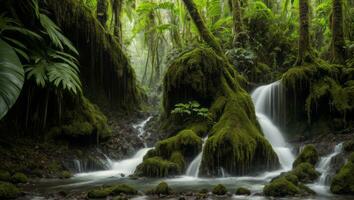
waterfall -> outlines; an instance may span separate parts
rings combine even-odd
[[[344,143],[339,143],[341,144],[336,145],[334,151],[328,155],[324,157],[321,158],[317,168],[316,168],[321,174],[317,182],[317,184],[323,185],[327,185],[329,176],[331,172],[331,161],[334,157],[342,152],[343,144]]]
[[[201,164],[203,152],[205,143],[208,137],[205,137],[203,140],[202,150],[190,164],[187,169],[186,174],[187,176],[198,177],[199,173],[199,171]]]
[[[140,123],[133,125],[133,128],[137,130],[138,132],[138,137],[139,137],[141,141],[143,141],[145,147],[147,147],[147,145],[144,139],[145,133],[146,133],[145,131],[145,127],[147,123],[151,120],[152,116],[150,116],[145,120],[144,120]]]
[[[118,161],[113,161],[103,154],[106,160],[107,165],[109,165],[109,169],[108,170],[85,173],[79,174],[76,176],[88,176],[101,177],[118,176],[116,175],[123,176],[127,176],[133,174],[136,168],[143,160],[143,158],[148,151],[152,149],[153,148],[149,148],[145,146],[145,147],[139,150],[130,158]],[[144,142],[143,138],[145,134],[145,127],[147,123],[152,117],[151,116],[137,124],[133,125],[133,129],[134,128],[138,131],[138,135],[140,139]]]
[[[273,120],[281,121],[282,117],[281,113],[285,113],[282,109],[282,105],[284,101],[282,90],[282,86],[280,85],[280,81],[279,81],[263,86],[256,88],[252,95],[252,99],[254,103],[255,107],[256,115],[265,137],[269,142],[272,146],[279,159],[281,165],[284,170],[289,170],[292,168],[292,164],[295,159],[294,155],[293,155],[289,146],[285,140],[282,133],[280,129],[275,125]]]

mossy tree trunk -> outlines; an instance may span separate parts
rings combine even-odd
[[[233,43],[235,47],[242,46],[243,46],[244,40],[245,39],[241,37],[244,31],[243,27],[242,18],[241,4],[240,0],[231,0],[231,6],[233,17],[233,24],[234,38]]]
[[[123,4],[123,0],[111,0],[112,2],[111,1],[113,13],[114,32],[114,34],[118,39],[121,44],[122,44],[122,24],[120,20],[121,15],[122,11]]]
[[[107,18],[108,20],[107,12],[108,4],[107,0],[98,0],[97,3],[97,18],[100,22],[103,27],[106,28]]]
[[[343,9],[342,0],[332,0],[332,18],[331,20],[332,38],[330,50],[331,58],[331,62],[339,64],[343,64],[345,60],[345,42],[344,37],[343,16]]]
[[[214,36],[208,29],[205,24],[193,0],[183,0],[184,3],[189,13],[199,32],[202,39],[220,55],[223,55],[223,51],[220,44],[219,43]]]
[[[300,25],[298,47],[298,57],[296,63],[296,65],[301,65],[306,62],[312,62],[313,60],[312,51],[311,53],[310,37],[309,28],[310,24],[309,17],[310,13],[310,9],[309,0],[299,0],[299,14],[300,12],[299,21]]]

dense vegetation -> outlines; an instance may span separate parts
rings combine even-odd
[[[282,165],[277,153],[263,132],[257,117],[250,93],[258,86],[279,81],[283,92],[278,92],[279,106],[271,111],[274,123],[287,133],[288,140],[294,143],[315,143],[316,138],[332,137],[328,145],[354,137],[354,0],[295,0],[291,1],[257,0],[83,0],[0,0],[0,137],[0,200],[20,197],[22,186],[35,177],[70,178],[74,172],[68,167],[67,160],[77,158],[88,160],[95,169],[104,169],[96,155],[105,153],[120,158],[127,157],[146,143],[131,130],[131,124],[148,115],[154,116],[149,125],[150,134],[147,139],[153,147],[136,168],[133,177],[167,177],[185,174],[189,165],[202,152],[199,176],[218,177],[226,173],[231,176],[253,175],[278,169]],[[262,190],[266,196],[305,196],[315,194],[306,184],[315,182],[320,175],[316,168],[323,153],[316,145],[306,145],[293,163],[292,169],[274,178]],[[345,143],[340,166],[335,170],[331,184],[331,193],[354,195],[353,158],[353,139]],[[138,191],[129,185],[117,184],[99,187],[88,192],[88,198],[103,198],[120,195],[137,195]],[[172,195],[172,189],[163,181],[154,189],[146,193],[153,195]],[[213,195],[225,195],[227,190],[221,183],[212,190]],[[235,194],[252,194],[247,188],[239,187]]]

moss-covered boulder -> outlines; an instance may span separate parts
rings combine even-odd
[[[72,173],[71,173],[68,171],[62,171],[60,174],[59,178],[63,179],[67,179],[72,177],[73,176]]]
[[[0,181],[4,181],[5,182],[10,181],[11,177],[11,175],[8,171],[0,170]]]
[[[14,199],[20,196],[20,190],[14,185],[9,183],[1,182],[0,183],[0,199]]]
[[[314,145],[306,145],[296,159],[293,164],[293,166],[294,168],[298,166],[300,164],[306,162],[312,164],[314,166],[315,166],[319,159],[319,156],[317,151]]]
[[[305,183],[310,183],[314,181],[319,177],[320,173],[316,171],[315,167],[309,163],[305,162],[296,166],[290,173],[296,176],[300,182]]]
[[[330,189],[332,193],[339,194],[345,194],[354,195],[354,153],[352,153],[349,158],[348,161],[339,171],[334,177],[331,183]]]
[[[296,176],[290,173],[286,173],[274,179],[263,188],[263,191],[264,195],[268,196],[279,197],[302,196],[307,196],[315,194],[312,190],[305,185],[299,182]]]
[[[172,176],[180,174],[184,172],[186,165],[186,159],[191,160],[201,149],[202,145],[202,141],[200,137],[193,131],[189,129],[181,131],[176,135],[172,137],[168,138],[157,143],[155,149],[149,151],[144,157],[143,163],[142,163],[136,168],[135,175],[140,176],[155,177],[159,177]]]
[[[138,176],[155,177],[163,177],[177,175],[181,173],[181,171],[180,167],[176,163],[166,160],[163,159],[159,157],[151,157],[153,158],[148,158],[143,161],[143,163],[139,164],[136,169],[134,174]]]
[[[251,191],[249,189],[242,187],[238,188],[237,187],[235,194],[238,195],[250,195],[251,193]]]
[[[265,186],[263,190],[264,194],[264,195],[268,196],[281,197],[292,196],[299,195],[301,191],[300,190],[295,184],[288,180],[284,177],[273,180],[271,183],[270,183],[266,185]]]
[[[170,188],[166,182],[160,182],[155,188],[148,192],[149,194],[164,195],[168,195],[172,193],[172,189]]]
[[[180,131],[177,135],[161,141],[157,143],[156,148],[156,153],[163,158],[169,159],[174,152],[179,152],[186,157],[192,157],[198,154],[198,153],[201,149],[202,145],[202,139],[193,131],[188,129]]]
[[[227,192],[227,190],[225,186],[221,184],[216,185],[213,189],[212,192],[212,193],[216,195],[225,195]]]
[[[125,184],[117,184],[119,185],[105,186],[101,187],[93,189],[94,190],[89,191],[87,196],[90,198],[96,199],[97,198],[104,198],[108,196],[116,196],[121,194],[130,195],[135,195],[139,192],[137,190],[130,186]]]
[[[11,182],[14,183],[26,183],[28,182],[28,178],[25,174],[18,172],[14,174],[11,178]]]
[[[164,117],[167,119],[172,119],[171,111],[176,104],[192,101],[196,101],[200,103],[202,107],[208,108],[210,114],[210,118],[213,122],[211,127],[204,131],[209,132],[209,137],[205,144],[200,174],[206,176],[217,176],[221,174],[221,168],[231,175],[244,175],[252,172],[269,170],[277,168],[279,164],[278,158],[270,145],[263,135],[258,125],[252,101],[248,93],[239,84],[240,76],[230,64],[219,56],[210,48],[200,47],[183,53],[176,59],[170,65],[164,79],[164,90],[163,97]],[[173,120],[166,120],[170,123],[178,123]],[[185,125],[184,128],[188,129],[189,125]]]

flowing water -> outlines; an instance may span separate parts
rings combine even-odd
[[[281,87],[279,81],[271,84],[259,87],[252,93],[252,98],[255,105],[256,114],[265,137],[269,141],[279,158],[282,168],[278,170],[269,172],[265,172],[256,176],[205,178],[198,177],[201,160],[203,152],[200,152],[187,169],[186,175],[174,178],[151,178],[133,179],[126,177],[134,172],[138,164],[142,162],[144,156],[151,148],[146,147],[140,150],[131,158],[119,161],[111,161],[109,170],[87,173],[79,173],[72,178],[67,180],[44,180],[36,183],[36,190],[40,190],[44,193],[51,193],[57,191],[66,191],[70,192],[77,191],[81,191],[105,184],[118,183],[125,183],[133,186],[141,191],[145,191],[154,187],[161,181],[167,182],[176,192],[188,191],[198,191],[201,189],[207,189],[211,190],[216,184],[223,184],[231,193],[238,187],[245,187],[250,189],[252,193],[251,197],[239,196],[233,196],[221,199],[269,199],[256,194],[261,194],[265,183],[269,182],[270,180],[284,171],[290,169],[294,158],[289,145],[284,138],[279,126],[281,119],[283,119],[279,103],[285,103],[281,98]],[[339,200],[348,200],[352,198],[330,195],[322,195],[320,192],[318,196],[308,198],[298,197],[291,199],[316,199]],[[146,123],[152,118],[150,117],[138,124],[134,125],[138,132],[140,138],[144,140]],[[320,164],[319,168],[327,169],[327,164]],[[150,199],[150,197],[142,196],[135,199]]]
[[[208,137],[205,137],[203,140],[202,150],[197,156],[191,163],[188,167],[186,171],[186,176],[197,177],[198,177],[199,173],[199,171],[201,164],[203,152],[205,143]]]
[[[320,194],[325,195],[330,195],[329,188],[329,180],[333,174],[331,174],[332,171],[331,166],[331,162],[333,158],[342,152],[343,144],[341,143],[337,145],[336,145],[332,153],[328,154],[327,156],[321,157],[320,161],[317,166],[316,170],[321,173],[320,178],[319,176],[318,180],[313,184],[308,185],[315,191]]]
[[[282,99],[283,95],[279,91],[283,90],[282,89],[279,81],[268,85],[258,87],[252,94],[252,98],[255,106],[256,115],[265,137],[269,141],[278,157],[283,170],[289,170],[292,168],[292,164],[295,158],[291,151],[290,146],[286,142],[281,131],[274,123],[271,119],[272,116],[279,116],[280,111],[275,109],[274,103],[276,99]],[[278,100],[275,102],[282,102],[282,100]]]

